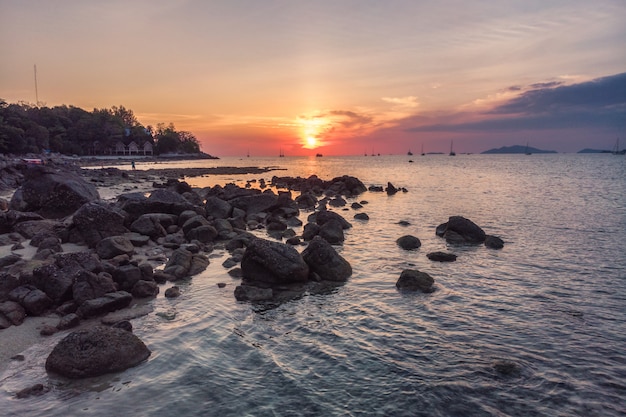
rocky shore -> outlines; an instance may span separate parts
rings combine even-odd
[[[262,180],[254,186],[240,187],[232,184],[194,189],[181,179],[187,176],[223,173],[264,173],[270,168],[204,168],[177,170],[122,171],[116,168],[84,169],[75,165],[52,161],[45,165],[7,163],[1,166],[6,187],[18,186],[9,200],[4,200],[0,216],[0,288],[0,329],[12,329],[33,317],[47,318],[39,327],[40,335],[49,335],[89,323],[108,326],[92,326],[66,336],[49,357],[45,367],[48,371],[72,378],[92,376],[121,370],[145,360],[151,353],[142,342],[119,331],[132,331],[131,318],[151,312],[149,303],[129,311],[128,307],[157,296],[163,291],[165,297],[176,297],[179,293],[177,283],[202,272],[209,264],[209,254],[216,249],[227,251],[230,256],[224,264],[225,274],[242,279],[232,298],[241,302],[279,302],[341,285],[352,276],[352,265],[334,249],[345,241],[344,232],[352,227],[350,222],[331,208],[345,208],[348,199],[356,199],[368,189],[358,178],[347,176],[324,180],[314,176],[308,178],[274,177],[268,185]],[[492,248],[502,247],[503,241],[487,235],[473,222],[454,215],[435,232],[454,244],[485,244]],[[433,292],[435,280],[423,271],[403,271],[396,285],[402,291]],[[419,239],[408,235],[398,239],[398,245],[407,251],[419,248]],[[96,186],[124,188],[113,200],[103,199]],[[408,192],[389,183],[385,190],[369,188],[369,192]],[[352,202],[352,209],[364,208],[368,201]],[[450,256],[438,254],[432,260],[451,261]],[[353,217],[359,221],[367,221],[367,215],[361,212]],[[89,347],[89,355],[67,354],[73,350],[83,352]],[[32,249],[28,257],[19,254],[27,247]],[[106,344],[103,340],[116,340],[115,344]],[[300,218],[307,212],[306,225]]]

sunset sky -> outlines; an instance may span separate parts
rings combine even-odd
[[[143,125],[174,122],[176,129],[190,131],[198,138],[204,151],[213,155],[278,155],[280,148],[288,155],[392,153],[448,151],[453,139],[456,152],[479,152],[495,147],[529,143],[533,147],[572,153],[584,148],[611,149],[619,136],[626,147],[626,0],[448,0],[436,1],[400,0],[321,0],[317,1],[273,0],[176,1],[0,0],[0,97],[8,102],[36,102],[33,65],[37,64],[38,100],[49,107],[65,104],[90,110],[122,105],[132,110]]]

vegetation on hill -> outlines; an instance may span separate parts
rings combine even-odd
[[[173,124],[166,125],[161,122],[155,127],[141,125],[131,110],[121,106],[108,109],[95,109],[90,112],[77,107],[64,105],[52,107],[38,106],[23,103],[11,104],[0,98],[0,153],[11,154],[39,153],[47,151],[70,155],[141,155],[148,154],[159,155],[169,153],[184,153],[189,154],[200,153],[199,142],[191,132],[177,131]]]
[[[556,151],[548,150],[543,150],[527,146],[517,145],[511,146],[504,146],[500,148],[488,150],[480,153],[485,154],[514,154],[535,153],[557,153]]]

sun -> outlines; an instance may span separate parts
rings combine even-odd
[[[304,148],[310,149],[314,149],[323,145],[324,139],[324,135],[328,132],[330,124],[326,118],[319,117],[307,118],[302,117],[298,121],[301,141]]]

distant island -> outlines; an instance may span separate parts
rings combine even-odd
[[[543,150],[531,147],[520,145],[514,145],[512,146],[506,146],[499,148],[494,148],[480,153],[483,154],[520,154],[533,153],[540,154],[557,153],[556,151],[550,150]]]
[[[607,150],[602,150],[596,149],[586,148],[579,151],[577,152],[580,153],[615,153],[615,151]],[[626,149],[621,150],[616,153],[623,155],[626,154]]]

